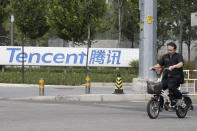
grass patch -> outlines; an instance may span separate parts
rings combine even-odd
[[[85,68],[83,67],[41,67],[39,68],[25,68],[24,73],[24,83],[31,84],[38,84],[39,79],[42,78],[45,80],[45,84],[52,85],[80,85],[85,83]],[[88,73],[91,78],[92,83],[93,82],[115,82],[117,73],[120,72],[123,82],[131,82],[134,77],[137,77],[137,74],[133,74],[132,72],[136,72],[129,68],[119,68],[119,71],[115,68],[104,68],[90,67]],[[0,72],[0,83],[22,83],[22,71],[20,67],[9,67],[5,68],[6,72]],[[66,69],[66,73],[64,73],[64,69]]]

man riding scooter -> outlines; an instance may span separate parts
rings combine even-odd
[[[175,43],[171,42],[167,44],[167,47],[168,53],[163,55],[161,59],[160,58],[159,63],[149,68],[149,70],[152,70],[153,68],[157,68],[161,67],[168,68],[169,72],[168,70],[164,75],[163,79],[162,80],[162,84],[163,90],[164,90],[168,89],[170,93],[171,92],[169,96],[171,101],[171,106],[176,106],[180,104],[182,100],[182,95],[180,91],[178,89],[180,85],[184,83],[183,67],[183,63],[184,63],[182,55],[178,53],[176,53],[176,49],[177,47]]]

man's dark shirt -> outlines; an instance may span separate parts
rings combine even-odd
[[[159,62],[160,67],[161,66],[164,66],[164,68],[169,68],[169,67],[177,64],[181,62],[184,62],[183,59],[182,55],[181,55],[177,53],[174,54],[174,55],[170,57],[170,55],[168,54],[163,55]],[[183,69],[182,67],[180,68],[176,68],[171,71],[168,72],[165,77],[172,77],[181,78],[183,73]]]

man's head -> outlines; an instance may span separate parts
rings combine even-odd
[[[168,53],[169,55],[173,55],[175,52],[177,47],[175,43],[171,42],[167,44]]]

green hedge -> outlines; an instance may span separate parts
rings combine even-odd
[[[25,83],[32,84],[38,84],[38,82],[40,78],[44,78],[45,80],[45,84],[64,85],[80,85],[85,83],[85,67],[66,67],[66,73],[64,73],[64,67],[42,67],[38,68],[25,68],[24,77],[25,75]],[[93,82],[115,82],[118,71],[121,75],[123,82],[131,82],[133,78],[138,77],[139,63],[138,61],[135,61],[131,63],[130,64],[131,67],[127,68],[119,68],[119,69],[108,67],[98,67],[100,68],[94,67],[90,67],[89,69],[89,73],[88,73],[91,78],[92,83]],[[17,67],[8,67],[4,70],[6,70],[6,72],[0,72],[0,83],[22,83],[22,75],[21,68]],[[193,63],[184,62],[184,69],[189,69],[191,70],[195,68]],[[194,74],[195,73],[191,72],[191,78],[194,78]]]
[[[64,73],[64,67],[41,67],[39,68],[25,68],[24,75],[24,82],[30,84],[38,84],[39,79],[41,78],[45,79],[45,84],[64,85],[80,85],[85,83],[85,68],[81,67],[66,67],[66,73]],[[136,72],[134,68],[130,69],[131,68],[119,68],[119,71],[115,68],[97,68],[93,67],[89,69],[88,73],[91,78],[92,83],[93,82],[115,82],[117,73],[120,72],[123,82],[131,82],[134,77],[137,77],[137,74],[133,74],[133,72]],[[22,72],[21,68],[13,67],[8,67],[10,68],[6,68],[6,72],[0,72],[0,83],[22,83]]]

